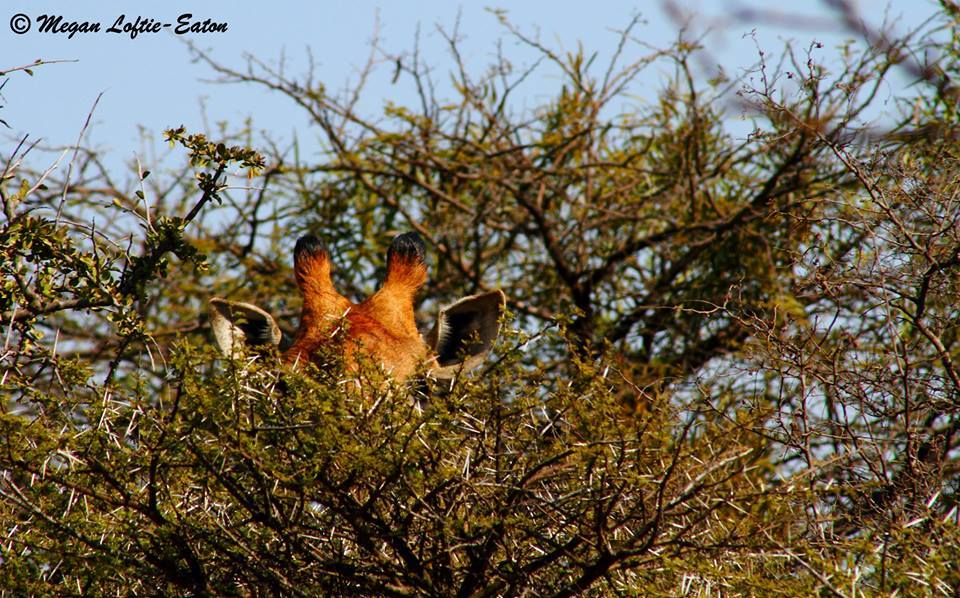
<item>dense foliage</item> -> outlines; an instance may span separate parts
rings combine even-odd
[[[96,151],[79,147],[60,168],[32,167],[44,155],[25,138],[6,159],[0,183],[0,311],[4,344],[0,357],[0,587],[23,594],[364,595],[782,594],[945,593],[960,589],[960,336],[957,271],[960,267],[957,12],[946,2],[940,16],[916,35],[895,39],[863,29],[866,47],[787,49],[775,66],[767,54],[740,79],[701,82],[691,66],[706,50],[686,41],[640,57],[632,23],[606,65],[582,52],[559,53],[505,21],[505,33],[540,57],[526,70],[501,58],[480,74],[469,72],[450,33],[451,97],[435,97],[434,69],[417,53],[389,57],[387,66],[419,92],[416,105],[387,104],[378,116],[357,112],[365,78],[342,94],[328,92],[309,72],[297,79],[258,61],[236,70],[195,53],[228,82],[267,86],[306,112],[320,133],[323,152],[313,157],[242,131],[167,132],[167,140],[187,158],[182,170],[137,164],[132,184],[120,183]],[[344,295],[362,297],[375,286],[393,233],[413,229],[427,241],[432,275],[419,306],[422,319],[459,295],[504,287],[512,315],[493,359],[446,391],[384,381],[374,363],[364,365],[360,391],[344,391],[339,369],[288,371],[270,351],[224,361],[209,347],[204,301],[215,294],[269,307],[289,333],[299,306],[291,272],[293,241],[309,231],[329,244]],[[672,67],[656,102],[640,104],[632,93],[651,65]],[[533,107],[524,92],[542,69],[553,69],[551,95]],[[753,131],[735,134],[732,113],[747,115]],[[899,89],[878,118],[882,94]],[[25,101],[12,84],[9,101]]]

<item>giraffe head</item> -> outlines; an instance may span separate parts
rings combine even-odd
[[[297,241],[294,258],[295,276],[303,301],[300,324],[292,343],[282,351],[283,361],[294,366],[309,362],[321,367],[321,349],[335,343],[342,347],[347,369],[355,367],[358,352],[363,353],[382,365],[385,371],[396,380],[404,380],[422,366],[434,377],[450,379],[459,369],[469,369],[481,364],[499,333],[499,320],[505,307],[505,295],[499,290],[463,298],[440,310],[433,328],[424,337],[419,332],[414,319],[414,300],[417,292],[427,279],[424,243],[416,233],[405,233],[394,238],[388,250],[386,278],[378,291],[361,303],[352,303],[332,286],[330,254],[317,238],[307,235]],[[235,355],[242,345],[281,345],[280,329],[271,314],[251,304],[214,298],[209,301],[212,329],[221,351],[228,356]]]

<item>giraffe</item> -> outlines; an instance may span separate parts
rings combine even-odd
[[[440,310],[436,322],[428,334],[421,336],[414,319],[414,297],[427,279],[424,243],[416,232],[396,235],[388,249],[386,278],[378,291],[360,303],[353,303],[338,292],[332,283],[330,254],[315,236],[307,235],[297,241],[294,252],[294,273],[303,301],[300,323],[292,342],[282,350],[282,361],[296,368],[307,362],[322,366],[318,350],[332,342],[342,343],[347,371],[356,368],[357,353],[362,353],[376,360],[392,378],[402,382],[421,367],[437,379],[452,379],[458,371],[474,368],[482,362],[499,334],[500,320],[507,299],[501,289],[465,297]],[[282,345],[282,336],[278,325],[269,313],[254,305],[215,297],[209,300],[210,320],[216,342],[224,355],[237,355],[243,345]]]

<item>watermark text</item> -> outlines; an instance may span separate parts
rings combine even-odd
[[[138,36],[155,34],[168,30],[178,35],[224,33],[228,31],[228,23],[210,18],[195,17],[193,13],[182,13],[172,22],[146,16],[121,14],[111,21],[74,20],[58,14],[41,14],[32,19],[27,14],[17,13],[10,20],[10,29],[20,36],[32,30],[37,33],[59,35],[72,39],[77,35],[104,34],[126,36],[135,40]]]

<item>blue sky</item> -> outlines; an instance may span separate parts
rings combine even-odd
[[[184,42],[187,38],[228,66],[242,67],[245,52],[271,63],[286,55],[290,73],[305,69],[308,46],[316,59],[316,77],[335,90],[354,79],[370,53],[369,43],[376,29],[385,50],[396,53],[410,50],[419,27],[422,54],[442,71],[451,66],[435,26],[452,27],[459,14],[464,54],[468,66],[478,71],[491,61],[498,39],[505,39],[505,31],[486,7],[504,8],[513,23],[556,47],[574,49],[579,40],[603,62],[612,54],[618,38],[614,30],[622,27],[638,12],[647,22],[636,30],[637,37],[654,46],[666,46],[678,35],[678,21],[668,16],[661,2],[636,2],[509,0],[486,4],[431,0],[292,3],[288,0],[262,2],[190,1],[151,2],[69,2],[7,0],[0,11],[0,70],[42,59],[68,59],[78,61],[38,68],[33,78],[17,72],[2,91],[0,117],[12,126],[0,136],[0,148],[25,133],[56,146],[73,144],[98,94],[103,94],[94,114],[88,140],[109,152],[112,159],[124,160],[161,151],[160,131],[183,123],[190,130],[204,130],[205,124],[253,117],[256,127],[280,138],[313,136],[303,115],[289,101],[252,86],[226,86],[209,83],[214,76],[206,66],[192,63]],[[763,48],[774,53],[786,38],[805,46],[814,38],[825,41],[829,53],[842,39],[834,25],[836,17],[822,2],[807,0],[790,3],[789,13],[817,20],[817,29],[787,30],[772,24],[729,19],[733,8],[771,5],[751,0],[726,1],[688,0],[674,3],[713,28],[705,39],[716,61],[734,74],[756,62],[756,44],[747,34],[753,29]],[[140,16],[174,24],[182,13],[192,13],[194,22],[208,18],[229,25],[226,33],[175,35],[166,30],[152,35],[97,34],[57,35],[36,32],[40,14],[62,15],[65,20],[99,22],[105,30],[122,14],[130,21]],[[915,25],[936,11],[932,2],[861,0],[862,13],[874,23],[892,18],[901,31]],[[362,109],[374,114],[386,99],[402,103],[410,99],[408,88],[391,84],[389,67],[371,81]],[[531,105],[551,94],[556,80],[544,71],[525,88]],[[31,18],[32,30],[20,36],[11,31],[10,19],[20,12]],[[504,53],[519,62],[530,56],[511,41],[505,41]],[[652,68],[640,88],[656,90],[661,76]],[[145,148],[140,139],[140,127],[156,136]]]

